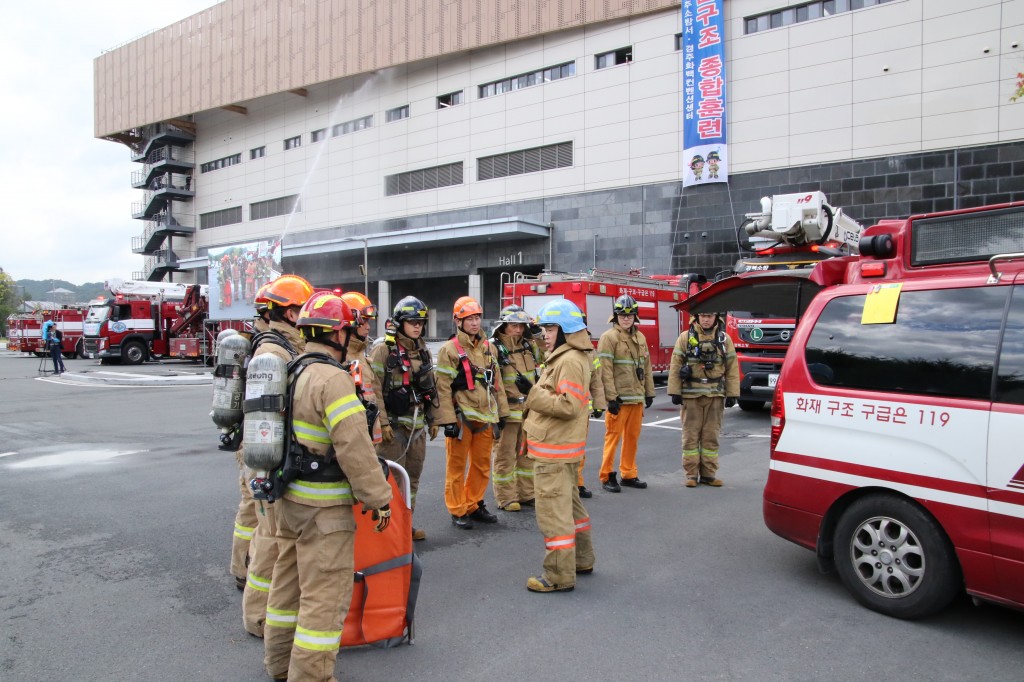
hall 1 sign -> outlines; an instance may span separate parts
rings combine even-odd
[[[501,266],[522,265],[523,261],[523,255],[521,251],[517,252],[514,252],[507,255],[498,256],[498,265]]]

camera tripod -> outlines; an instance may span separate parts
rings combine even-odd
[[[54,370],[52,368],[52,356],[50,350],[49,343],[44,344],[44,352],[40,359],[39,365],[37,371],[43,374],[53,374]]]

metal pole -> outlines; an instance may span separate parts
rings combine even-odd
[[[364,285],[364,295],[369,299],[368,278],[368,238],[362,238],[364,246],[363,261]]]

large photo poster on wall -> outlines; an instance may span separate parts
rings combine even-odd
[[[682,0],[683,114],[683,139],[684,152],[683,187],[728,181],[728,167],[726,97],[726,73],[725,69],[723,0]]]
[[[258,241],[208,250],[208,276],[210,320],[251,319],[254,314],[254,299],[259,287],[281,275],[280,252],[280,241]]]

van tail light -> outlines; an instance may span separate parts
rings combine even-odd
[[[770,452],[774,454],[783,429],[785,425],[784,393],[780,382],[776,387],[772,403],[770,417]]]

